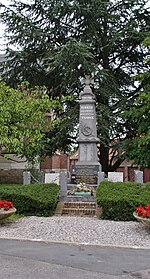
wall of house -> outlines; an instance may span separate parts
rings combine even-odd
[[[10,154],[9,157],[13,160],[9,160],[0,156],[0,184],[5,183],[23,183],[23,172],[27,167],[27,163],[23,157],[23,159],[17,158],[14,154]],[[56,154],[51,157],[47,156],[43,162],[41,162],[41,164],[36,166],[36,168],[42,170],[40,171],[49,172],[53,171],[58,172],[62,170],[68,171],[68,176],[71,171],[71,166],[76,164],[77,160],[76,158],[69,161],[69,159],[67,155],[63,153],[59,153],[61,154]],[[134,170],[140,169],[138,167],[132,166],[131,162],[125,162],[115,171],[119,172],[123,172],[124,181],[134,181]],[[143,172],[144,182],[150,182],[150,169],[145,169]],[[19,162],[12,161],[16,160]]]
[[[6,170],[0,169],[0,185],[3,184],[22,184],[23,182],[23,171],[25,170],[18,169]]]
[[[10,159],[5,158],[2,156],[0,156],[0,184],[9,184],[7,183],[14,184],[12,183],[17,184],[15,183],[22,184],[23,182],[23,173],[28,167],[28,165],[26,159],[24,158],[17,157],[17,156],[13,154],[9,154],[8,157]],[[38,166],[37,164],[36,169],[39,169],[39,165]]]
[[[46,156],[43,162],[41,162],[40,167],[40,169],[46,171],[44,172],[49,172],[53,171],[58,172],[62,170],[68,170],[68,156],[66,154],[62,153],[63,154],[59,153],[61,154],[56,154],[51,157],[47,156],[47,158]]]
[[[13,169],[26,169],[28,165],[26,159],[24,158],[17,157],[17,156],[13,154],[6,155],[8,156],[8,159],[2,156],[0,156],[0,169],[4,169],[8,170]]]
[[[150,169],[144,169],[144,176],[143,174],[144,178],[144,182],[150,182]]]
[[[43,158],[45,159],[40,163],[40,169],[43,170],[50,170],[48,171],[52,170],[52,157],[46,156],[48,157]]]

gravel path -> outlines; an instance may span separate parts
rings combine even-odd
[[[148,248],[150,249],[150,228],[145,226],[141,223],[135,222],[120,222],[104,220],[99,220],[95,218],[83,217],[75,217],[63,216],[59,217],[55,216],[51,217],[37,217],[34,216],[30,217],[24,217],[13,222],[0,222],[0,238],[8,238],[29,239],[49,241],[69,242],[73,242],[85,244],[107,245],[126,246]]]

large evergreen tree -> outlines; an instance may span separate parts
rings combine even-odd
[[[126,152],[129,158],[134,159],[135,162],[143,168],[147,167],[150,168],[150,74],[149,70],[143,72],[136,76],[135,75],[135,80],[139,81],[139,82],[142,86],[141,85],[142,88],[139,95],[135,100],[132,107],[126,114],[129,119],[133,120],[136,128],[130,139],[129,139],[125,142],[125,146]],[[150,46],[150,37],[146,37],[144,41],[144,45]],[[149,58],[144,62],[149,65],[150,65],[150,58]]]
[[[8,39],[7,52],[10,57],[5,66],[4,76],[9,83],[14,86],[21,80],[27,79],[31,84],[46,85],[49,90],[49,96],[53,98],[65,95],[70,95],[73,97],[66,102],[64,111],[57,111],[57,115],[61,120],[52,132],[47,134],[51,143],[47,149],[50,153],[57,148],[63,146],[65,148],[69,143],[66,139],[70,132],[78,121],[78,107],[75,102],[81,88],[79,80],[86,74],[89,74],[95,78],[95,91],[97,102],[97,114],[98,134],[101,143],[100,148],[100,162],[105,173],[115,170],[124,159],[125,153],[121,146],[121,141],[131,136],[134,129],[132,125],[132,121],[126,119],[123,113],[125,109],[129,109],[138,93],[139,89],[131,77],[144,68],[143,59],[146,54],[146,50],[142,45],[143,39],[147,36],[149,15],[145,5],[147,1],[143,0],[117,0],[113,1],[89,0],[74,0],[70,1],[66,0],[32,0],[29,5],[15,0],[10,7],[1,7],[2,12],[1,17],[2,22],[6,24],[6,35]],[[115,154],[115,162],[109,159],[109,147],[113,146],[112,159]],[[55,133],[55,140],[50,136]],[[15,46],[15,50],[10,48],[11,45]]]

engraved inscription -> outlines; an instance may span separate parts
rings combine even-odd
[[[97,184],[98,180],[99,179],[95,176],[78,176],[76,179],[76,183],[79,184],[77,183],[82,183],[83,182],[87,184]]]
[[[95,116],[94,111],[94,106],[92,105],[81,105],[80,109],[80,113],[81,119],[94,119],[94,114]]]
[[[76,183],[85,182],[83,183],[92,184],[97,184],[98,178],[98,176],[99,166],[95,165],[87,166],[89,165],[81,165],[77,166],[74,166],[74,174]]]

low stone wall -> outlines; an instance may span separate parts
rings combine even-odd
[[[25,170],[19,169],[12,169],[8,170],[10,169],[6,170],[0,169],[0,184],[22,184],[23,182],[23,171]]]

